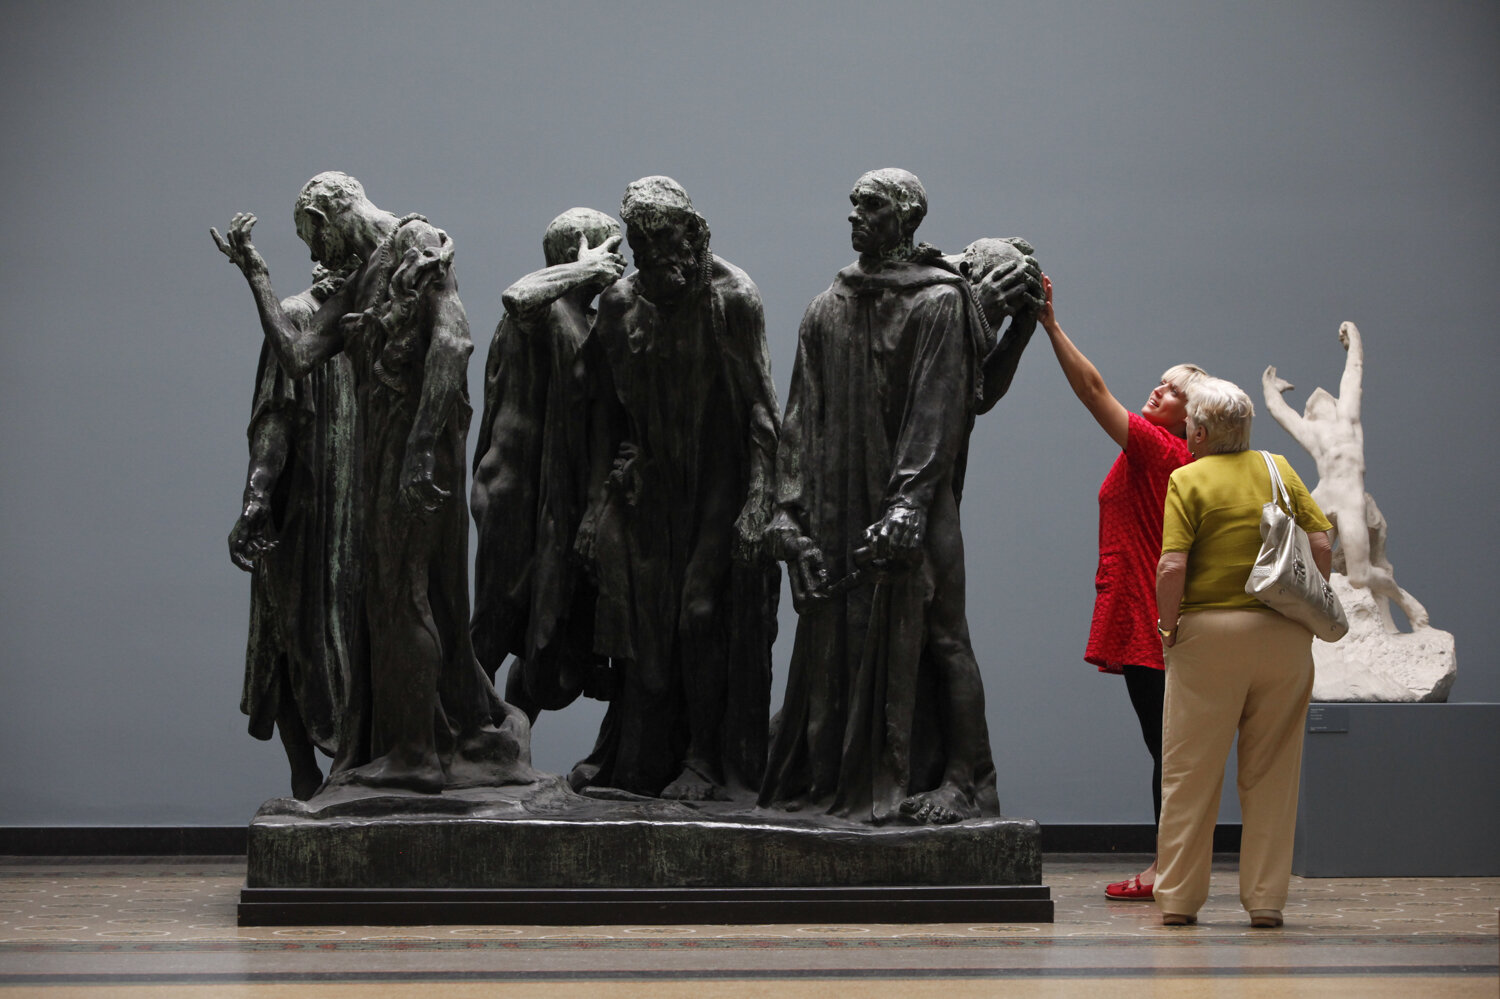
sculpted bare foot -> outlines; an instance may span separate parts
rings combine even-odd
[[[945,783],[938,788],[911,796],[902,801],[900,812],[909,819],[918,823],[939,825],[950,824],[966,819],[979,817],[980,813],[971,796],[949,783]]]
[[[395,760],[390,753],[367,764],[341,772],[334,777],[333,782],[380,788],[397,788],[426,793],[440,793],[444,786],[444,772],[436,756],[432,755],[417,763]]]
[[[314,796],[323,785],[323,774],[314,762],[309,769],[305,767],[297,767],[292,770],[291,782],[293,797],[304,802]]]
[[[681,774],[664,788],[660,794],[660,798],[689,801],[726,800],[720,788],[696,768],[690,764],[685,766]]]
[[[583,761],[574,766],[568,776],[568,782],[573,791],[581,791],[592,784],[600,769],[599,765]]]

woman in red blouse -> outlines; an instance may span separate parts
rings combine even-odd
[[[1055,317],[1051,280],[1044,277],[1045,303],[1040,318],[1071,388],[1103,429],[1122,450],[1100,488],[1099,562],[1095,582],[1097,594],[1085,659],[1106,673],[1124,674],[1127,690],[1153,763],[1152,789],[1154,814],[1159,823],[1161,807],[1162,708],[1165,685],[1161,640],[1156,630],[1155,573],[1161,547],[1165,495],[1171,471],[1191,460],[1185,441],[1187,389],[1207,374],[1194,365],[1181,364],[1168,369],[1138,414],[1129,412],[1108,388],[1099,372],[1062,331]],[[1106,886],[1109,898],[1151,900],[1156,868],[1155,861],[1138,876]]]

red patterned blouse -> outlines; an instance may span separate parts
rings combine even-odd
[[[1085,659],[1103,672],[1120,673],[1127,663],[1163,669],[1162,647],[1156,629],[1155,573],[1161,550],[1165,495],[1171,472],[1191,460],[1185,441],[1131,411],[1126,446],[1104,480],[1099,493],[1099,560],[1095,583],[1097,594]]]

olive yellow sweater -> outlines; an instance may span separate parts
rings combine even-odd
[[[1164,507],[1163,552],[1187,552],[1188,562],[1181,612],[1215,609],[1270,609],[1243,589],[1262,543],[1259,528],[1263,505],[1272,498],[1269,474],[1259,450],[1232,453],[1204,455],[1172,472]],[[1273,455],[1290,496],[1295,520],[1308,533],[1331,530],[1331,525],[1285,457]]]

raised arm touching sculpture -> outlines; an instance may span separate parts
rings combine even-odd
[[[226,236],[213,232],[215,243],[247,277],[270,348],[288,377],[299,378],[341,352],[350,357],[357,397],[356,493],[360,498],[360,621],[343,730],[331,782],[436,792],[448,787],[530,781],[529,730],[524,714],[499,699],[474,657],[469,637],[464,445],[470,415],[465,370],[472,347],[452,268],[453,246],[447,235],[416,214],[400,218],[371,204],[358,180],[332,171],[310,179],[296,200],[296,228],[317,262],[347,279],[302,325],[294,321],[273,292],[266,263],[250,241],[255,215],[236,215]]]

